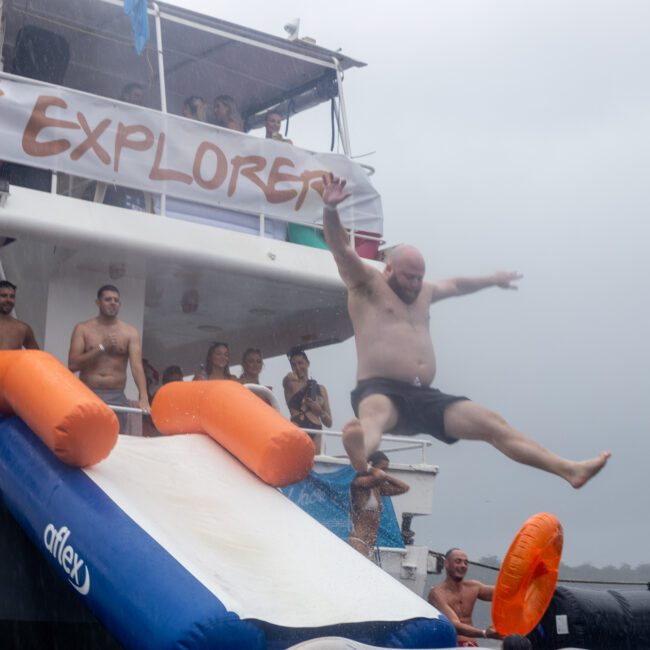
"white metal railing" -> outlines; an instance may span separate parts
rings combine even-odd
[[[388,434],[382,436],[382,443],[388,442],[401,443],[397,446],[386,448],[381,446],[381,451],[388,455],[392,452],[400,452],[415,449],[419,449],[421,452],[422,463],[426,463],[426,449],[432,445],[431,441],[425,439],[413,438],[406,444],[404,436],[395,436]],[[327,438],[342,438],[342,432],[340,431],[303,428],[304,431],[309,434],[322,436],[321,449],[320,455],[327,455]],[[333,456],[336,458],[346,458],[347,454]]]
[[[401,452],[415,449],[420,450],[422,463],[426,463],[426,449],[432,445],[431,441],[424,439],[413,438],[407,443],[404,442],[405,438],[402,436],[395,436],[389,434],[382,436],[382,443],[399,443],[399,445],[387,448],[382,446],[380,450],[388,455],[393,452]],[[334,430],[321,430],[317,429],[303,428],[302,430],[311,435],[322,435],[320,455],[327,455],[327,438],[342,438],[343,432]],[[279,402],[273,392],[264,386],[252,384],[243,385],[257,395],[268,399],[272,407],[280,412]],[[130,413],[143,415],[148,413],[139,407],[135,407],[107,404],[115,413]],[[334,458],[347,458],[347,454],[333,455]]]

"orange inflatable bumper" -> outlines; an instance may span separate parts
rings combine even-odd
[[[557,581],[563,545],[563,531],[559,520],[551,513],[539,513],[531,517],[524,523],[510,546],[500,570],[492,599],[492,619],[495,629],[502,635],[515,634],[526,635],[532,631],[544,615],[553,595]]]
[[[152,405],[152,418],[157,429],[163,434],[207,433],[265,482],[273,486],[279,487],[300,481],[308,474],[313,464],[315,449],[310,437],[236,381],[216,381],[172,382],[165,385],[157,392]]]
[[[117,418],[107,405],[55,358],[46,352],[36,350],[0,351],[0,412],[17,414],[62,462],[79,467],[93,465],[107,457],[117,440],[119,425]]]

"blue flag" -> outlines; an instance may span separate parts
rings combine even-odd
[[[149,26],[147,10],[147,0],[124,0],[124,13],[131,18],[131,24],[135,39],[135,49],[140,56],[149,38]]]

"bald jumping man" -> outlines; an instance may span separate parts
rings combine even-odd
[[[425,262],[420,252],[412,246],[402,245],[392,251],[382,272],[364,263],[351,246],[336,207],[351,194],[345,190],[346,181],[330,174],[323,179],[324,229],[327,242],[336,262],[341,277],[348,289],[348,307],[354,330],[358,357],[357,386],[352,393],[352,404],[357,418],[343,428],[343,442],[353,468],[359,473],[369,472],[368,457],[379,448],[382,436],[386,432],[408,435],[427,433],[450,445],[461,439],[486,441],[513,460],[555,474],[569,482],[575,488],[580,488],[603,468],[610,456],[608,451],[592,459],[577,462],[563,459],[513,428],[499,415],[463,397],[447,395],[432,387],[436,366],[429,326],[431,304],[447,298],[469,294],[491,287],[513,290],[522,276],[513,272],[500,272],[481,278],[456,278],[433,282],[425,281]]]

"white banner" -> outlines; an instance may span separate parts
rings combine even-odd
[[[284,143],[240,133],[176,116],[31,80],[0,74],[0,159],[159,194],[163,193],[183,199],[300,223],[318,223],[322,217],[322,175],[330,171],[347,179],[352,196],[345,203],[341,215],[345,224],[358,230],[382,233],[381,200],[361,167],[340,154],[316,154]]]

